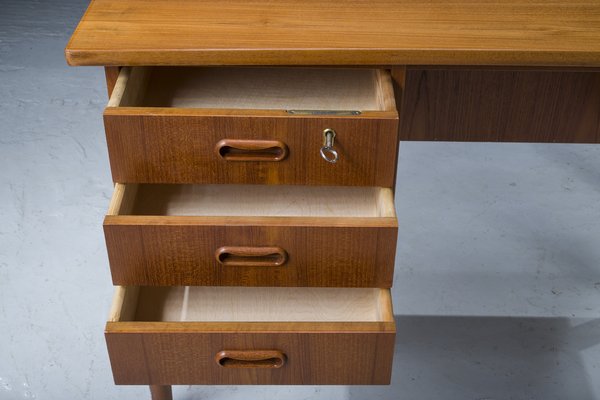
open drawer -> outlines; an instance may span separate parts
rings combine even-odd
[[[122,183],[208,183],[338,185],[393,187],[398,141],[398,117],[390,74],[388,70],[361,68],[230,68],[128,67],[122,68],[104,115],[104,119],[113,180]],[[337,161],[333,164],[334,152],[328,151],[320,155],[328,135],[333,136],[331,148],[337,152]]]
[[[117,184],[104,226],[108,254],[114,285],[131,285],[170,286],[178,285],[384,287],[391,287],[396,246],[397,224],[392,191],[387,188],[363,187],[268,185],[199,185]]]
[[[199,384],[389,384],[394,350],[395,328],[389,289],[385,289],[200,287],[117,287],[105,333],[115,384],[185,385]]]

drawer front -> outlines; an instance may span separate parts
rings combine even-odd
[[[395,329],[390,291],[386,289],[285,288],[117,287],[105,333],[114,379],[118,384],[389,384],[394,351]]]
[[[200,384],[295,384],[312,385],[389,384],[391,372],[395,333],[391,330],[360,331],[355,329],[362,324],[329,324],[332,331],[316,332],[289,331],[285,332],[244,332],[249,324],[239,324],[239,332],[203,332],[198,330],[210,327],[187,328],[185,332],[152,332],[124,333],[107,331],[106,338],[115,384],[179,384],[183,385]],[[248,353],[259,350],[279,352],[285,356],[285,363],[279,368],[252,367],[242,368],[220,366],[215,359],[222,351]],[[296,329],[313,329],[304,324],[297,324]],[[368,322],[361,325],[368,327]]]
[[[584,71],[519,70],[425,68],[412,67],[407,69],[402,105],[402,120],[400,130],[400,140],[476,141],[492,142],[529,142],[600,143],[600,72]]]
[[[392,187],[394,183],[398,137],[398,120],[395,112],[369,112],[362,116],[342,117],[293,116],[283,111],[231,111],[224,113],[219,111],[180,109],[107,108],[104,117],[113,181],[123,183],[227,183],[372,186]],[[336,163],[327,162],[320,154],[324,129],[333,129],[336,133],[333,146],[339,157]]]
[[[391,287],[396,246],[397,226],[395,218],[368,219],[356,218],[348,226],[334,218],[282,218],[278,219],[216,218],[117,217],[107,215],[104,228],[113,282],[118,285],[186,285],[301,286],[375,287]]]

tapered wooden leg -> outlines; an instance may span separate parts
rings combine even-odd
[[[169,385],[150,385],[150,389],[151,395],[152,400],[172,400],[172,387]]]

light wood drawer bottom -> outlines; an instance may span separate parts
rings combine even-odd
[[[389,384],[394,350],[395,328],[389,289],[354,288],[348,289],[330,288],[161,287],[117,287],[110,318],[106,328],[106,338],[115,384],[148,384],[152,385],[195,384]]]

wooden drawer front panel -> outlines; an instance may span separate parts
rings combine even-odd
[[[354,185],[392,187],[394,183],[396,152],[398,137],[398,122],[396,118],[376,117],[349,117],[327,118],[278,115],[273,112],[268,115],[241,113],[237,115],[214,115],[215,112],[183,111],[170,115],[165,112],[146,112],[136,111],[126,116],[121,109],[117,115],[108,110],[104,116],[113,180],[122,183],[134,182],[147,183],[217,183]],[[280,141],[289,149],[288,155],[281,161],[226,160],[215,150],[220,140],[239,140]],[[336,133],[334,148],[339,152],[339,161],[334,164],[324,161],[319,152],[323,142],[323,131],[327,128],[334,129]]]
[[[388,289],[319,289],[324,290],[374,290],[373,295],[358,294],[363,300],[356,300],[353,292],[339,294],[340,299],[330,305],[331,295],[319,302],[313,302],[308,306],[301,304],[308,295],[320,297],[320,292],[300,293],[311,288],[295,289],[299,292],[281,296],[281,290],[288,291],[293,289],[280,288],[280,292],[273,294],[272,303],[268,303],[271,288],[255,288],[260,293],[247,299],[255,308],[281,308],[281,316],[271,315],[272,319],[289,317],[292,321],[243,322],[235,321],[226,322],[180,321],[182,303],[189,319],[195,317],[193,309],[197,301],[199,307],[214,307],[214,302],[194,295],[195,291],[208,290],[211,297],[223,297],[223,309],[214,312],[228,316],[228,302],[236,303],[239,299],[231,292],[236,289],[241,295],[254,288],[224,288],[228,292],[220,294],[212,288],[189,288],[185,300],[177,299],[167,291],[183,292],[182,288],[157,288],[160,301],[151,303],[159,320],[147,321],[139,311],[130,310],[131,316],[111,317],[106,328],[106,338],[115,384],[373,384],[389,384],[394,351],[395,329]],[[219,354],[251,354],[255,351],[280,354],[282,359],[270,365],[251,361],[241,365],[217,364]],[[368,321],[330,321],[331,315],[312,315],[308,307],[337,307],[345,303],[345,309],[337,310],[338,314],[360,319],[369,298],[373,299],[374,314],[367,317]],[[285,316],[286,306],[307,309]],[[132,302],[133,296],[125,294]],[[278,299],[283,305],[275,304]]]
[[[227,226],[226,220],[210,218],[169,221],[167,226],[158,216],[144,221],[122,222],[108,216],[104,227],[113,283],[117,285],[195,285],[302,286],[391,287],[396,244],[397,228],[393,226],[332,226],[338,223],[334,220],[315,221],[307,226],[294,219],[287,221],[277,221],[250,219],[236,221],[248,226]],[[215,258],[216,251],[224,246],[249,247],[278,247],[284,249],[288,256],[287,262],[280,266],[232,266],[221,264]]]
[[[555,71],[469,69],[407,68],[400,131],[400,140],[413,140],[519,142],[600,143],[600,72],[582,71]]]
[[[398,137],[398,119],[390,71],[373,69],[256,68],[122,68],[104,116],[113,181],[121,183],[220,183],[379,186],[393,187]],[[340,157],[335,164],[323,159],[320,153],[326,128],[335,130],[334,147]]]
[[[322,385],[379,384],[389,384],[394,346],[394,332],[344,332],[344,327],[332,323],[330,332],[311,333],[307,332],[202,332],[179,332],[134,334],[130,333],[107,333],[106,338],[115,384],[257,384],[261,385],[284,384]],[[224,349],[281,349],[287,355],[286,366],[276,369],[227,369],[219,366],[215,361],[215,355]],[[351,331],[362,324],[349,325]],[[296,329],[307,329],[300,325]]]
[[[201,285],[391,287],[396,246],[397,222],[391,189],[382,188],[246,185],[143,185],[117,184],[104,226],[108,255],[114,283],[118,285]]]

